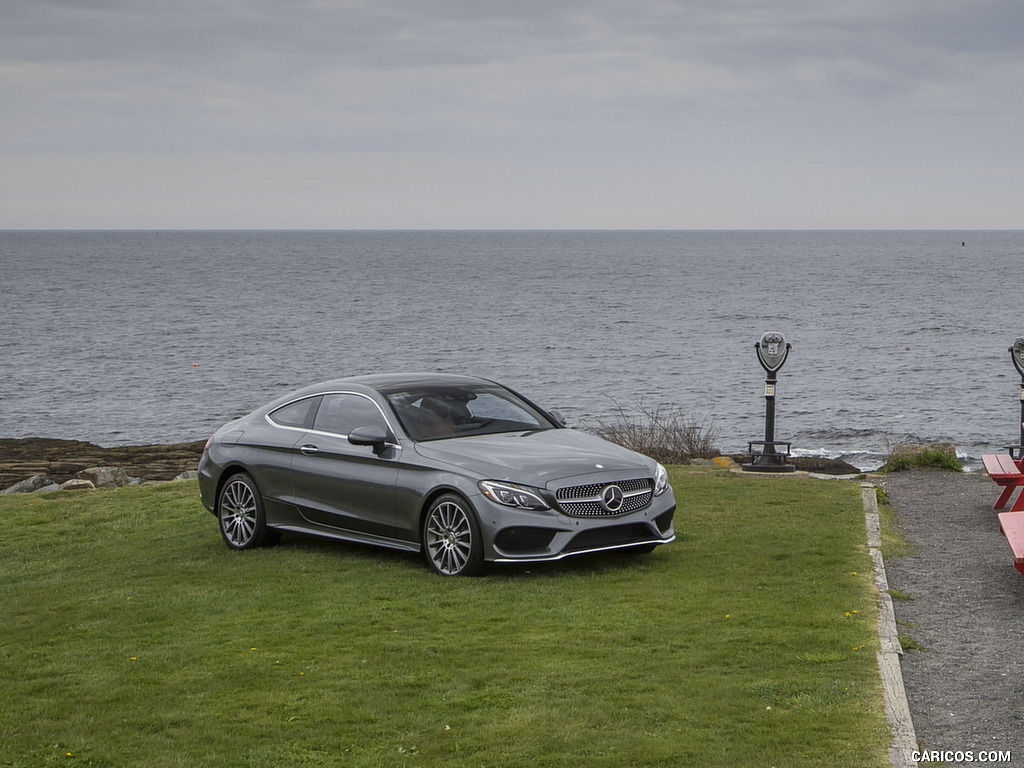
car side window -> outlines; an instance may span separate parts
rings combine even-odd
[[[270,419],[279,425],[304,428],[311,428],[313,415],[321,398],[317,396],[302,399],[279,408],[269,414]]]
[[[348,436],[355,428],[367,426],[379,426],[389,432],[389,427],[380,410],[373,401],[366,397],[353,394],[333,394],[325,396],[316,416],[313,430]]]

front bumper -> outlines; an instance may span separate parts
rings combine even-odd
[[[589,517],[569,516],[555,510],[536,512],[501,507],[481,497],[485,509],[479,509],[485,530],[486,560],[500,563],[553,561],[573,555],[670,543],[675,539],[674,523],[675,503],[671,488],[643,509],[615,516]]]

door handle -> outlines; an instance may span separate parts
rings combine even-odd
[[[305,444],[299,448],[300,452],[306,455],[314,455],[320,452],[317,446],[310,444]]]

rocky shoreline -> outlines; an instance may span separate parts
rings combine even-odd
[[[0,491],[31,478],[45,478],[50,481],[49,485],[60,485],[70,480],[83,477],[83,473],[94,468],[115,468],[121,471],[120,477],[127,477],[136,482],[156,482],[172,480],[182,474],[197,468],[204,446],[204,441],[182,443],[121,446],[106,448],[84,441],[32,437],[16,439],[0,437]],[[855,474],[859,470],[842,461],[818,458],[790,458],[789,462],[801,470],[827,474]],[[736,456],[737,461],[748,461],[748,457]]]
[[[59,485],[74,478],[89,469],[99,467],[119,468],[128,477],[142,482],[171,480],[186,472],[197,469],[205,441],[183,443],[122,446],[106,448],[84,441],[32,437],[19,439],[0,438],[0,491],[32,477],[44,477]]]

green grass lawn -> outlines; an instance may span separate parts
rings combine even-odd
[[[561,563],[492,569],[483,579],[444,579],[411,555],[286,536],[279,547],[238,554],[222,545],[214,518],[200,506],[195,481],[107,491],[0,497],[0,765],[7,766],[669,766],[885,766],[889,739],[877,670],[876,605],[858,484],[793,477],[766,477],[672,468],[678,541],[649,554],[575,558]]]

